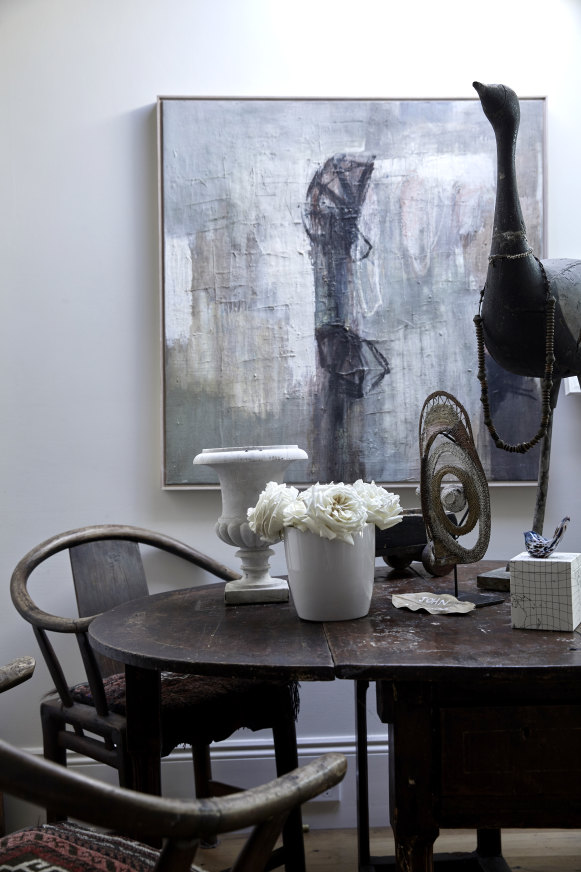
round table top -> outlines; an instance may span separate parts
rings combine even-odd
[[[466,615],[432,615],[425,612],[393,607],[392,593],[427,591],[454,594],[454,576],[424,577],[408,570],[398,573],[385,568],[377,568],[370,614],[357,620],[321,623],[300,620],[292,603],[280,603],[225,605],[223,583],[162,593],[127,602],[95,618],[88,629],[92,646],[99,652],[122,663],[143,668],[229,677],[290,678],[309,680],[355,679],[440,680],[513,676],[520,670],[529,677],[551,678],[551,671],[562,677],[576,677],[581,666],[581,633],[512,629],[509,593],[505,593],[496,604],[475,609]],[[476,574],[500,566],[499,562],[483,562],[457,568],[459,595],[477,593]]]
[[[91,643],[97,651],[125,664],[186,673],[264,678],[285,677],[308,680],[331,680],[335,677],[333,661],[327,644],[323,624],[300,621],[292,603],[280,603],[225,605],[224,600],[224,583],[160,593],[125,603],[95,618],[89,629]]]

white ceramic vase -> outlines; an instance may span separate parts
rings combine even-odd
[[[375,560],[375,525],[367,524],[361,534],[354,536],[354,544],[320,537],[317,533],[303,532],[293,527],[286,528],[284,540],[290,590],[297,613],[300,618],[311,621],[334,621],[355,619],[368,614],[373,591]]]
[[[226,603],[255,603],[288,601],[288,585],[284,579],[272,578],[269,571],[270,559],[275,552],[250,529],[247,519],[247,509],[256,505],[259,495],[270,480],[282,484],[285,471],[292,461],[308,458],[306,452],[294,445],[278,445],[204,449],[192,462],[213,468],[217,474],[220,482],[222,501],[221,515],[216,524],[215,530],[221,540],[240,549],[236,553],[242,564],[242,579],[226,583],[225,598]]]

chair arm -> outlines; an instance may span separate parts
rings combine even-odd
[[[264,785],[224,797],[188,801],[165,798],[140,793],[104,783],[72,771],[39,757],[35,757],[0,740],[0,787],[9,794],[44,807],[49,803],[55,811],[72,814],[76,819],[114,830],[121,824],[123,833],[146,840],[164,838],[192,840],[248,827],[307,801],[339,782],[344,776],[347,765],[345,756],[335,753],[328,753],[305,765]]]
[[[212,809],[207,819],[211,832],[222,833],[244,828],[272,814],[277,814],[302,804],[326,791],[341,781],[347,771],[347,761],[343,754],[332,752],[320,756],[314,760],[262,786],[231,794],[215,799],[200,800],[199,803]],[[219,820],[218,828],[214,830],[215,820]]]
[[[85,632],[95,615],[81,618],[67,618],[51,614],[39,608],[30,596],[27,587],[28,578],[37,566],[48,558],[64,550],[95,540],[120,539],[128,540],[162,549],[199,566],[223,580],[237,580],[240,575],[207,555],[178,540],[161,533],[133,526],[108,524],[84,527],[58,534],[35,547],[22,558],[13,571],[10,588],[13,605],[25,620],[46,630],[64,633],[78,633]]]
[[[142,544],[154,546],[164,550],[197,565],[225,581],[236,580],[240,578],[240,574],[222,564],[214,559],[183,542],[160,532],[152,531],[142,528],[127,526],[110,526],[105,529],[121,531],[114,536],[108,536],[104,538],[123,538],[138,542]]]
[[[0,693],[13,687],[23,682],[32,676],[35,668],[35,661],[33,657],[29,656],[22,656],[1,667],[0,668]]]
[[[72,633],[77,634],[86,631],[95,616],[80,618],[68,618],[54,615],[43,610],[32,600],[27,588],[27,579],[37,564],[32,565],[27,554],[17,565],[12,574],[10,585],[10,590],[12,601],[16,609],[27,622],[44,630],[66,633]]]

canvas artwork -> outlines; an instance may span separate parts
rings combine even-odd
[[[537,479],[538,448],[524,455],[506,454],[494,446],[482,421],[474,324],[491,242],[496,180],[495,138],[478,100],[321,100],[162,98],[158,101],[164,357],[163,484],[167,487],[198,487],[218,482],[212,470],[191,463],[203,448],[296,443],[308,453],[308,461],[290,464],[285,480],[298,484],[363,479],[395,484],[419,482],[418,421],[423,402],[434,390],[448,391],[458,398],[469,414],[479,455],[489,481],[524,481]],[[531,246],[543,258],[544,100],[521,100],[521,125],[517,150],[519,191]],[[536,433],[540,412],[539,382],[511,375],[487,361],[492,412],[498,430],[508,442],[517,442]]]

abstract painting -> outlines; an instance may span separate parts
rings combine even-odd
[[[538,449],[524,455],[506,454],[494,446],[483,424],[473,321],[485,276],[492,232],[496,181],[496,153],[493,133],[477,99],[440,100],[232,99],[162,97],[158,100],[162,295],[163,299],[163,486],[170,488],[216,485],[214,472],[191,462],[203,448],[297,443],[310,459],[290,465],[285,479],[296,484],[363,479],[395,484],[419,482],[418,420],[425,397],[437,389],[453,393],[469,413],[479,454],[489,482],[533,481],[537,479]],[[517,152],[519,191],[530,243],[538,257],[544,256],[544,99],[521,99],[521,123]],[[537,380],[512,376],[488,360],[488,379],[495,424],[505,440],[515,443],[537,431],[540,392]]]

